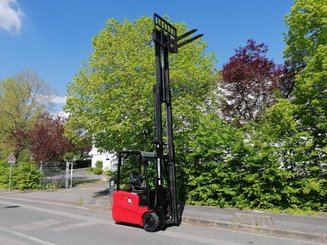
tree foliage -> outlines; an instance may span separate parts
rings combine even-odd
[[[215,72],[213,55],[204,53],[206,44],[200,41],[187,45],[176,55],[170,55],[170,74],[172,89],[175,141],[178,174],[177,181],[180,194],[193,204],[227,206],[246,208],[275,208],[279,209],[296,208],[312,210],[327,211],[326,138],[326,46],[313,44],[310,52],[302,54],[305,67],[295,69],[293,64],[299,64],[298,54],[296,44],[302,44],[301,39],[316,33],[311,30],[302,36],[291,26],[287,38],[287,62],[293,65],[286,68],[275,64],[266,57],[267,47],[263,44],[257,44],[253,41],[249,41],[247,46],[238,49],[220,74]],[[70,118],[66,127],[68,136],[76,142],[85,136],[94,138],[98,148],[108,150],[128,148],[136,148],[144,150],[152,150],[153,133],[153,108],[152,91],[155,80],[154,48],[150,38],[152,26],[152,20],[146,16],[132,22],[126,20],[122,23],[113,19],[109,20],[103,30],[93,38],[93,52],[88,60],[68,87],[68,97],[66,110],[70,113]],[[225,118],[220,117],[215,99],[218,77],[223,76],[225,102],[221,109]],[[296,6],[301,5],[301,8],[294,7],[287,21],[293,25],[306,7],[305,1],[297,0]],[[247,122],[241,128],[225,121],[234,117],[242,123]],[[178,30],[185,33],[186,29],[184,24],[175,24]],[[296,14],[295,8],[301,12]]]
[[[305,208],[305,209],[326,210],[327,197],[326,194],[327,185],[326,166],[324,163],[326,159],[322,149],[318,148],[315,143],[315,139],[307,128],[302,128],[302,122],[297,119],[300,106],[285,100],[280,100],[278,103],[268,110],[265,116],[265,120],[259,126],[256,131],[257,138],[268,143],[272,146],[274,153],[278,155],[276,162],[288,173],[288,177],[286,181],[288,194],[288,202],[289,206]]]
[[[224,95],[222,108],[223,114],[228,121],[235,119],[241,124],[258,119],[265,109],[273,104],[276,98],[276,95],[281,92],[282,84],[283,68],[267,58],[266,54],[268,50],[267,46],[262,43],[258,44],[253,40],[248,40],[247,45],[236,50],[236,53],[230,59],[228,63],[223,66],[222,73],[223,82],[222,87]]]
[[[327,40],[327,0],[296,0],[294,5],[291,10],[290,14],[287,15],[285,19],[289,28],[286,34],[285,39],[287,46],[285,50],[285,57],[294,71],[299,72],[306,66],[308,61],[315,55],[319,46],[326,46]]]
[[[155,81],[155,63],[154,46],[151,39],[153,24],[150,17],[142,17],[132,22],[126,20],[122,23],[113,19],[108,20],[104,29],[92,39],[93,49],[88,62],[84,65],[68,87],[68,96],[66,110],[71,115],[66,127],[69,136],[77,141],[80,129],[93,136],[98,148],[108,150],[128,148],[136,148],[151,151],[154,138],[153,123],[154,106],[152,92]],[[214,87],[215,62],[213,54],[205,53],[206,44],[201,41],[197,41],[182,48],[177,55],[170,55],[170,77],[171,81],[176,138],[181,133],[185,131],[194,111],[207,99],[207,95]],[[174,24],[181,33],[187,31],[184,24]]]
[[[327,128],[326,117],[327,105],[326,96],[327,86],[326,82],[327,62],[326,58],[327,34],[327,0],[296,0],[289,15],[285,16],[289,29],[285,36],[287,47],[285,50],[285,57],[290,64],[296,75],[295,79],[294,102],[298,107],[296,118],[300,123],[301,130],[305,131],[309,134],[307,138],[311,149],[307,148],[307,159],[308,165],[312,164],[318,168],[321,163],[326,162],[326,158],[327,152],[326,148]]]
[[[193,151],[198,156],[193,160],[197,160],[201,156],[206,159],[201,160],[196,171],[189,171],[189,182],[188,198],[189,202],[197,204],[259,208],[298,209],[327,211],[326,140],[327,83],[326,22],[326,1],[306,1],[298,0],[286,20],[290,27],[289,31],[286,36],[287,47],[285,51],[288,65],[288,73],[282,77],[281,86],[282,97],[288,97],[292,100],[278,98],[272,106],[264,108],[258,121],[249,123],[238,130],[231,128],[234,136],[238,137],[231,138],[226,126],[211,117],[209,121],[203,117],[196,132],[197,138],[193,143],[199,151]],[[226,75],[228,79],[242,77],[244,73],[240,65]],[[284,92],[285,86],[289,87],[285,96]],[[230,96],[232,102],[238,97]]]
[[[327,86],[327,46],[319,46],[316,53],[310,61],[308,61],[307,66],[296,76],[295,97],[295,102],[298,106],[297,117],[301,124],[301,129],[308,132],[310,136],[308,139],[312,145],[310,155],[310,159],[318,164],[327,161]]]
[[[187,157],[187,161],[195,163],[185,170],[188,177],[188,186],[187,197],[189,202],[193,204],[225,206],[230,206],[235,205],[235,198],[240,192],[240,177],[237,173],[238,163],[237,159],[241,159],[245,152],[243,152],[244,147],[242,132],[228,125],[218,118],[215,112],[212,111],[207,114],[205,113],[200,117],[198,125],[193,132],[195,139],[189,142],[189,146],[190,151]]]
[[[295,119],[298,123],[298,130],[307,134],[301,138],[305,143],[297,160],[297,165],[302,171],[301,185],[306,197],[306,202],[313,204],[312,198],[326,202],[326,198],[321,198],[322,194],[326,195],[327,183],[326,184],[327,140],[327,82],[327,0],[297,0],[289,15],[285,18],[289,28],[285,38],[287,45],[285,55],[292,65],[296,74],[295,78],[294,103],[297,107],[295,115]]]
[[[298,122],[295,118],[298,107],[285,99],[279,99],[276,104],[268,109],[259,122],[249,124],[242,128],[237,128],[227,125],[216,117],[215,113],[201,116],[198,129],[194,131],[197,139],[190,143],[191,153],[188,154],[188,161],[195,163],[193,167],[186,170],[188,182],[187,197],[188,202],[194,204],[219,206],[223,207],[230,206],[242,208],[281,209],[301,209],[327,211],[327,198],[326,194],[327,184],[325,175],[326,171],[325,167],[313,164],[308,164],[312,157],[308,152],[310,152],[311,144],[306,131],[302,131]]]
[[[14,189],[25,190],[32,189],[36,189],[40,188],[40,181],[42,177],[42,174],[39,168],[36,164],[29,162],[19,162],[17,165],[17,163],[12,166],[12,171],[11,188]],[[9,175],[10,167],[7,161],[0,161],[0,189],[8,189],[9,181]]]
[[[51,99],[53,92],[47,83],[40,79],[34,71],[26,70],[12,77],[0,81],[0,119],[2,126],[0,130],[2,150],[4,155],[8,155],[8,149],[11,151],[16,142],[14,136],[15,130],[24,129],[28,127],[38,115],[51,108],[52,104]]]
[[[22,130],[17,130],[15,134],[19,141],[18,147],[22,149],[27,148],[30,152],[34,160],[39,161],[63,160],[65,153],[73,151],[74,146],[70,140],[64,136],[64,123],[65,119],[59,117],[53,118],[48,113],[44,113],[38,117],[36,123],[28,129]]]
[[[326,81],[327,75],[327,50],[326,46],[319,46],[316,53],[306,66],[299,74],[296,78],[295,91],[295,101],[297,108],[295,120],[299,123],[298,128],[306,134],[298,141],[303,142],[303,147],[299,149],[297,157],[296,168],[301,169],[301,175],[299,181],[303,195],[303,200],[309,207],[322,205],[326,210],[327,197],[326,199],[327,181],[327,100],[327,85]]]

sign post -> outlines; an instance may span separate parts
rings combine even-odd
[[[12,169],[12,165],[16,162],[16,158],[13,153],[11,153],[8,158],[9,159],[7,159],[10,165],[9,181],[9,192],[11,192],[11,183]]]

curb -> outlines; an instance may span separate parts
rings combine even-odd
[[[182,221],[186,223],[198,226],[207,227],[211,227],[227,229],[254,233],[258,233],[278,237],[283,238],[287,238],[297,240],[323,243],[327,243],[327,234],[310,234],[302,232],[291,230],[283,230],[272,228],[268,228],[249,225],[239,224],[234,223],[226,221],[212,220],[207,220],[185,216],[183,216]]]

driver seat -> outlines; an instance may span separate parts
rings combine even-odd
[[[133,171],[130,175],[130,184],[132,192],[138,192],[143,190],[142,187],[142,179],[139,174],[138,174],[134,172]]]

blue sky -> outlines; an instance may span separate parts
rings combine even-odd
[[[284,22],[284,15],[289,12],[294,0],[141,0],[6,0],[0,0],[0,79],[12,76],[25,69],[32,69],[44,80],[54,87],[58,96],[58,100],[66,95],[66,86],[72,79],[91,52],[91,40],[104,26],[107,19],[114,18],[122,21],[126,18],[133,20],[145,15],[150,16],[155,12],[161,15],[168,15],[173,22],[185,22],[189,29],[197,28],[199,33],[204,33],[203,40],[208,42],[208,52],[216,52],[217,68],[220,69],[234,53],[235,48],[245,46],[247,39],[253,39],[259,42],[263,42],[269,46],[268,57],[279,63],[283,63],[283,50],[285,46],[282,33],[288,30]]]

